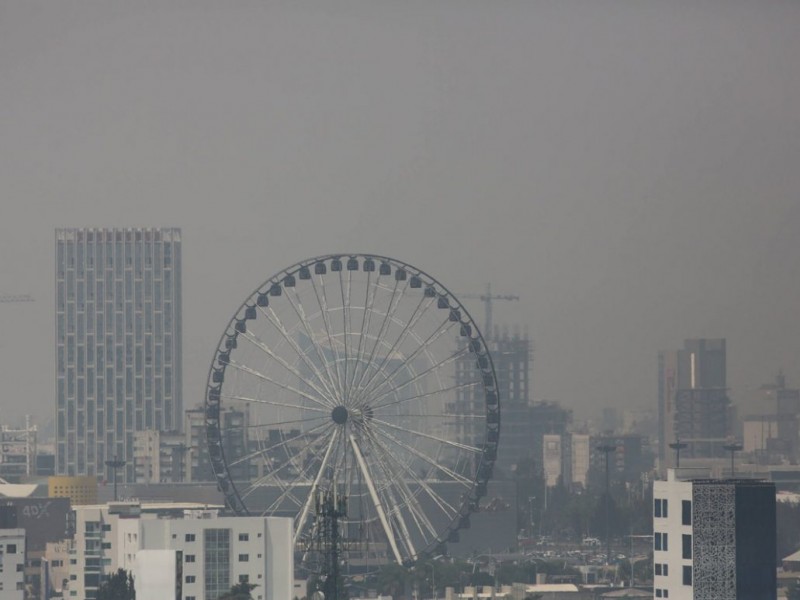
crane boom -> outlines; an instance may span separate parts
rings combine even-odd
[[[486,337],[491,336],[492,318],[492,303],[494,300],[513,301],[517,301],[520,299],[518,295],[502,294],[491,294],[491,283],[486,283],[486,292],[483,294],[459,294],[457,297],[467,299],[477,299],[484,302],[485,316],[484,323]]]
[[[28,294],[14,295],[4,295],[0,294],[0,303],[5,303],[28,302],[33,302],[34,298]]]

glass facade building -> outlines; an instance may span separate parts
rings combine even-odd
[[[121,482],[134,480],[134,432],[148,429],[179,430],[182,424],[181,281],[181,236],[178,228],[116,229],[57,229],[55,238],[56,278],[55,287],[56,367],[56,472],[60,475],[88,475],[111,481],[113,474],[105,462],[115,456],[127,463],[116,475]]]

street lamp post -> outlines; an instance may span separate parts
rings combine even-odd
[[[731,458],[731,478],[734,478],[735,471],[734,470],[735,465],[734,460],[735,452],[743,450],[743,445],[735,441],[730,443],[723,446],[723,449],[730,452]]]
[[[117,455],[114,455],[113,459],[105,461],[105,465],[112,469],[113,483],[113,488],[114,502],[118,501],[117,488],[117,470],[125,466],[126,462],[118,458]]]
[[[610,467],[609,462],[610,458],[610,454],[616,450],[616,444],[607,443],[597,446],[597,450],[605,454],[605,476],[606,480],[605,501],[605,523],[606,545],[606,565],[610,564],[610,554],[611,550],[610,535]]]

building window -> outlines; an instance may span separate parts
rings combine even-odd
[[[659,563],[655,563],[655,575],[657,576],[661,576],[662,574],[662,565]]]
[[[249,581],[249,575],[247,574],[241,574],[243,575],[239,575],[239,583],[248,583]]]
[[[655,595],[657,598],[661,598],[662,596],[662,590],[660,589],[656,589],[655,591]]]
[[[188,583],[194,583],[196,579],[194,575],[187,575],[185,578],[185,582]]]
[[[692,525],[692,509],[690,500],[682,500],[682,525]]]
[[[654,499],[654,517],[661,518],[667,518],[668,514],[668,503],[667,499]]]
[[[195,555],[185,555],[185,562],[188,563],[194,563],[195,561]]]
[[[657,551],[668,551],[668,534],[664,533],[656,532],[654,535],[654,549]]]
[[[682,559],[692,559],[692,536],[688,534],[682,534]]]
[[[16,544],[8,544],[6,547],[6,552],[9,554],[16,554],[17,551]]]
[[[239,562],[248,562],[249,560],[249,555],[247,554],[239,554],[238,557]]]
[[[231,535],[230,529],[221,529],[204,529],[204,581],[206,597],[215,598],[229,591],[231,584],[231,571],[230,567],[231,557],[230,551]]]
[[[185,541],[188,542],[194,542],[195,540],[195,534],[185,534]]]
[[[664,564],[663,565],[662,571],[663,576],[668,576],[668,564],[666,563]]]
[[[245,533],[240,533],[238,537],[238,540],[241,541],[249,541],[249,534]]]
[[[692,586],[692,567],[687,565],[688,566],[683,566],[683,585]]]

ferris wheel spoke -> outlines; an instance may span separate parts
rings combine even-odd
[[[330,396],[330,392],[321,390],[315,383],[307,378],[303,377],[301,373],[295,368],[290,365],[286,360],[275,354],[275,352],[256,335],[249,331],[244,334],[244,338],[267,355],[297,378],[298,381],[302,382],[312,388],[320,397],[328,400],[332,405],[335,404],[335,396]]]
[[[380,274],[376,278],[374,284],[370,285],[371,281],[371,273],[368,271],[365,291],[364,306],[360,331],[358,338],[358,347],[356,353],[356,359],[352,377],[349,385],[349,389],[355,389],[355,382],[357,378],[359,370],[363,370],[363,360],[366,347],[364,344],[365,338],[368,333],[371,320],[372,309],[378,286],[380,279]]]
[[[401,427],[373,417],[372,422],[388,427],[394,430],[413,435],[419,437],[435,441],[441,444],[460,449],[473,453],[480,454],[482,450],[475,447],[448,440],[429,434],[411,429]]]
[[[400,287],[400,281],[395,278],[394,286],[392,289],[392,294],[386,307],[386,314],[383,315],[383,320],[377,334],[365,366],[358,379],[358,383],[354,384],[355,389],[360,388],[365,376],[369,370],[369,367],[375,358],[375,351],[377,350],[387,326],[391,322],[403,296],[403,291],[397,297],[397,288]],[[408,280],[402,290],[404,291],[408,286]]]
[[[326,385],[324,379],[317,368],[302,349],[298,346],[296,341],[291,337],[273,308],[268,306],[269,313],[262,307],[258,307],[260,311],[282,336],[317,379],[325,388]]]
[[[393,452],[374,435],[370,434],[370,439],[384,456],[390,461],[397,465],[418,485],[420,489],[425,491],[444,514],[449,514],[446,505],[453,511],[456,510],[437,495],[423,479],[419,478],[408,465],[399,460]],[[435,529],[425,514],[421,507],[415,494],[409,489],[407,484],[401,476],[394,479],[405,491],[406,501],[409,507],[409,510],[421,534],[425,537],[426,535],[422,528],[421,524],[423,524],[431,536],[435,538],[437,534]]]
[[[376,440],[381,446],[386,454],[407,473],[412,482],[417,485],[426,492],[442,513],[449,518],[453,518],[458,512],[458,510],[434,491],[430,485],[425,480],[421,478],[409,467],[397,459],[394,453],[382,443]],[[434,538],[436,537],[436,532],[432,525],[425,515],[424,511],[420,508],[420,516],[427,524]]]
[[[380,395],[372,399],[374,403],[389,395],[393,392],[401,389],[415,382],[438,369],[456,360],[469,349],[462,349],[436,363],[425,370],[415,375],[410,379],[402,383],[395,386],[393,390],[384,392]],[[398,404],[406,400],[401,398],[381,406],[387,406],[393,404]]]
[[[387,432],[379,428],[374,428],[375,431],[401,448],[419,458],[455,481],[463,485],[468,486],[472,486],[472,481],[454,472],[443,465],[435,461],[428,456],[412,446],[403,442]]]
[[[371,396],[370,401],[375,402],[395,391],[399,390],[422,378],[426,375],[455,360],[464,352],[460,350],[425,370],[415,375],[410,379],[400,384],[396,385],[393,389],[373,397],[373,395],[378,393],[387,384],[391,385],[395,376],[405,364],[409,364],[428,346],[450,330],[455,323],[448,319],[411,354],[405,358],[404,363],[400,365],[385,378],[370,390],[365,390],[360,397]]]
[[[381,501],[375,488],[371,475],[353,434],[351,432],[349,439],[357,462],[362,473],[373,501],[373,505],[377,513],[395,558],[398,564],[402,563],[400,553],[392,530],[389,523]]]
[[[321,297],[313,278],[311,279],[311,283],[314,290],[317,301],[320,308],[331,354],[333,358],[333,362],[340,398],[344,398],[344,387],[342,383],[342,378],[339,367],[340,358],[338,349],[333,339],[331,332],[332,326],[330,318],[324,280],[321,274],[319,277],[320,289],[322,293]]]
[[[395,464],[416,482],[418,479],[409,466],[397,459],[377,437],[370,433],[369,440],[374,452],[381,456],[385,472],[389,473],[391,480],[395,482],[411,517],[421,535],[425,538],[429,535],[436,538],[436,532],[420,505],[416,494],[411,491],[404,477],[398,477],[391,468],[390,462]],[[424,489],[420,486],[420,490]]]
[[[403,515],[403,504],[397,500],[394,487],[392,483],[394,475],[391,470],[387,468],[382,456],[378,453],[373,451],[372,453],[375,458],[375,462],[383,473],[386,482],[385,489],[385,494],[390,503],[393,508],[389,511],[389,515],[394,517],[402,535],[401,540],[403,542],[409,556],[414,557],[417,553]],[[400,486],[398,485],[398,494],[400,490]]]
[[[324,435],[313,439],[309,443],[299,450],[285,462],[277,468],[257,479],[242,496],[246,498],[260,488],[266,485],[272,480],[277,487],[281,490],[281,495],[265,510],[265,514],[277,509],[287,498],[293,502],[298,508],[302,506],[302,501],[293,493],[306,485],[303,481],[303,476],[311,463],[305,467],[299,468],[295,461],[313,447],[316,443],[327,439]],[[288,481],[276,475],[288,466],[292,466],[299,470],[298,474],[293,480]]]
[[[365,384],[359,386],[357,392],[358,400],[361,401],[364,395],[369,392],[371,384],[377,375],[384,367],[394,354],[395,350],[402,344],[411,330],[419,321],[424,315],[433,303],[433,298],[427,298],[423,296],[408,321],[403,327],[397,338],[386,353],[379,365],[374,371]],[[409,364],[410,361],[405,360],[398,367],[398,369],[405,364]],[[382,342],[379,339],[377,343]]]
[[[342,393],[337,394],[335,390],[336,384],[330,371],[328,362],[321,353],[312,328],[308,320],[296,287],[292,288],[296,300],[292,300],[291,295],[287,293],[286,297],[303,326],[317,357],[322,364],[325,370],[325,374],[327,378],[327,382],[325,386],[332,398],[337,398],[336,403],[338,403]]]
[[[345,298],[345,287],[343,279],[343,271],[339,270],[339,287],[341,298],[341,308],[342,316],[343,338],[344,357],[343,368],[344,372],[343,382],[344,384],[343,399],[347,403],[349,392],[347,388],[348,376],[348,364],[349,360],[348,341],[348,327],[349,305],[349,285],[347,291],[348,299]],[[347,270],[349,280],[351,277],[351,272]]]
[[[312,406],[307,406],[299,405],[283,402],[270,401],[262,398],[258,398],[235,395],[222,394],[221,398],[229,400],[245,402],[249,403],[269,405],[284,408],[298,409],[298,410],[318,412],[330,415],[330,411]],[[267,426],[274,426],[275,424],[269,423],[261,425],[248,425],[248,427]],[[301,422],[306,419],[301,419],[284,423],[295,422]],[[323,417],[314,417],[318,419]]]
[[[265,512],[269,513],[281,506],[283,502],[287,497],[292,495],[291,493],[293,488],[299,486],[293,486],[290,481],[286,488],[278,498],[269,506]],[[298,475],[295,479],[295,482],[299,482],[304,481],[307,476],[311,480],[310,474],[315,463],[314,461],[309,461],[300,471]],[[325,464],[323,463],[316,472],[316,475],[313,480],[312,489],[309,490],[309,496],[312,496],[319,479],[325,471]],[[324,442],[328,438],[322,437],[316,439],[311,443],[302,451],[295,454],[295,458],[300,458],[305,450],[310,450],[320,441]],[[325,455],[326,460],[329,452],[337,436],[337,431],[335,427],[329,437],[328,450]],[[324,444],[319,445],[324,446]]]
[[[432,396],[436,396],[444,393],[466,389],[473,387],[480,386],[482,382],[476,381],[472,382],[462,383],[447,387],[438,389],[413,396],[405,397],[385,403],[381,404],[370,405],[373,411],[413,400],[421,399]],[[380,396],[373,401],[383,398],[391,392]],[[394,388],[393,391],[394,391],[400,388]],[[410,416],[405,413],[404,416]],[[426,415],[418,415],[421,416],[428,416]]]
[[[259,456],[264,456],[268,453],[283,447],[297,440],[300,436],[296,436],[282,441],[267,448],[262,448],[254,452],[248,454],[232,462],[227,466],[235,466]],[[300,434],[307,436],[313,433],[325,429],[333,424],[329,421],[314,427],[303,434]]]
[[[296,544],[304,528],[307,517],[311,506],[314,500],[321,479],[327,468],[331,453],[336,441],[339,437],[338,430],[335,429],[331,437],[321,464],[318,470],[300,514],[296,522],[293,542]]]
[[[290,385],[279,382],[264,374],[252,368],[245,365],[241,365],[232,360],[227,364],[235,369],[248,374],[305,398],[325,408],[331,409],[333,407],[329,401],[313,396]]]

